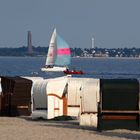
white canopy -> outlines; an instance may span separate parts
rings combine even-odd
[[[34,105],[33,109],[34,107],[37,108],[47,108],[47,96],[46,91],[47,93],[46,89],[48,81],[49,80],[39,80],[35,82],[34,83],[32,89],[33,94],[32,95],[33,101],[32,101]]]
[[[97,111],[98,105],[97,107],[99,100],[100,96],[99,94],[100,88],[100,84],[99,79],[86,79],[88,80],[84,81],[81,89],[81,108],[82,110],[80,111],[85,112],[97,112]]]
[[[54,94],[60,97],[60,99],[63,95],[67,82],[67,77],[59,77],[61,78],[50,79],[47,85],[47,94],[49,95],[50,94]]]

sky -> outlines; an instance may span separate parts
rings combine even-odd
[[[92,38],[94,38],[94,46],[102,48],[130,48],[134,47],[139,48],[140,46],[140,0],[0,0],[0,47],[11,47],[15,48],[18,47],[27,46],[27,32],[30,30],[32,34],[32,43],[34,47],[41,46],[48,46],[52,32],[56,28],[58,34],[65,40],[66,40],[70,47],[83,48],[92,48]]]

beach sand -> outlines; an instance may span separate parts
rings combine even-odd
[[[71,120],[67,121],[57,121],[37,120],[33,120],[29,117],[0,117],[0,140],[116,140],[123,139],[123,140],[127,139],[131,140],[130,139],[140,140],[140,131],[133,131],[122,129],[124,130],[112,130],[99,132],[95,129],[97,128],[89,127],[83,127],[79,126],[78,122],[76,121]]]

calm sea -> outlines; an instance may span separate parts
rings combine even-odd
[[[82,70],[87,74],[82,75],[82,77],[86,77],[103,78],[135,78],[140,79],[140,59],[128,58],[121,59],[111,58],[72,58],[72,61],[70,67],[72,69],[74,68],[78,70]],[[48,78],[53,77],[62,76],[65,75],[61,72],[48,72],[50,73],[41,72],[40,69],[45,63],[45,57],[0,57],[0,75],[3,76],[42,76]]]

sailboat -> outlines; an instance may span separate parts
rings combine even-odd
[[[45,66],[42,68],[40,69],[43,71],[65,71],[70,63],[71,58],[71,54],[69,46],[65,40],[60,37],[56,31],[56,29],[54,29],[50,42],[47,56]]]

